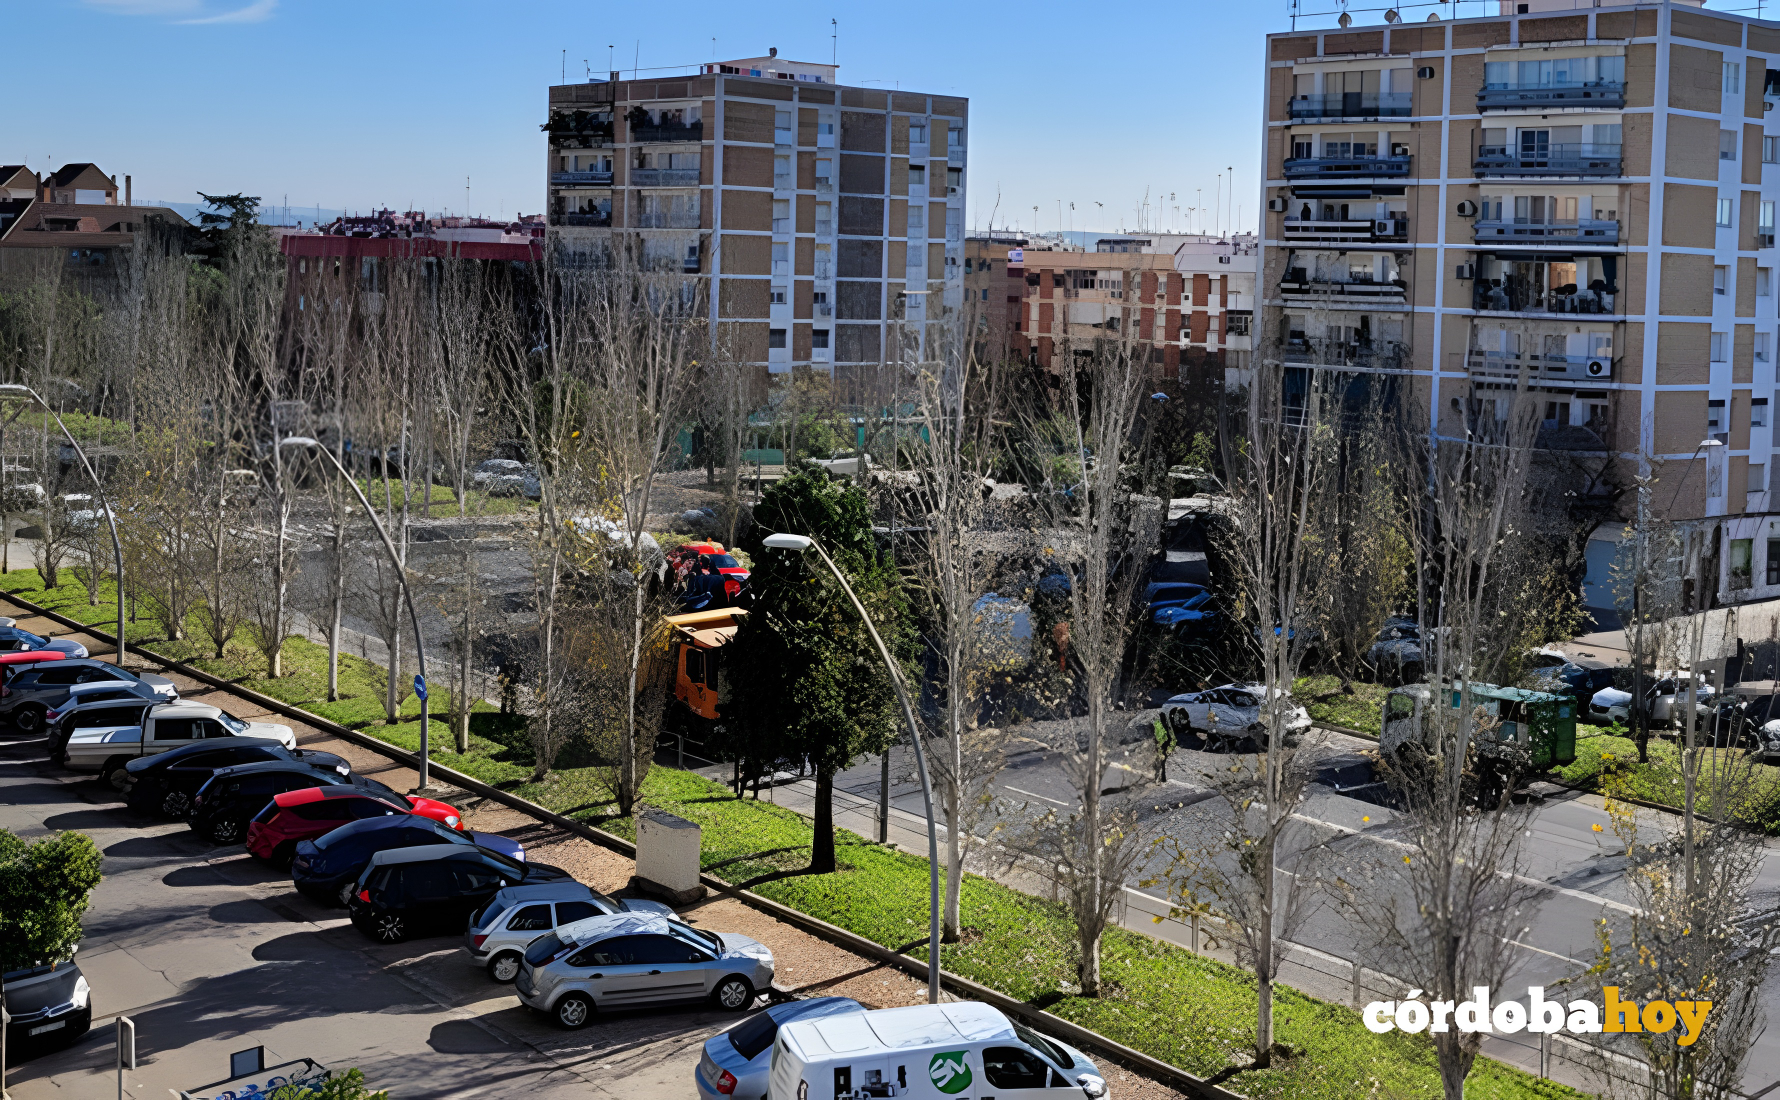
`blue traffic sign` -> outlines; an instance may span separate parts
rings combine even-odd
[[[417,698],[424,702],[428,697],[426,681],[422,675],[416,675],[413,682],[414,692]]]

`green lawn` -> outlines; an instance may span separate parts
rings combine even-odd
[[[1682,778],[1679,746],[1673,741],[1652,737],[1648,745],[1648,764],[1638,764],[1636,743],[1631,738],[1590,727],[1579,727],[1576,762],[1557,770],[1559,775],[1567,782],[1593,790],[1603,790],[1611,776],[1615,787],[1630,796],[1662,805],[1679,806],[1682,800]],[[1780,768],[1761,764],[1738,806],[1736,815],[1780,836]],[[1732,761],[1733,775],[1742,772],[1741,750],[1704,749],[1701,774],[1712,774],[1716,757]]]
[[[1389,690],[1385,685],[1355,682],[1351,685],[1351,693],[1343,693],[1338,677],[1324,674],[1302,677],[1295,683],[1292,697],[1304,707],[1312,720],[1356,730],[1378,736],[1383,701]]]
[[[967,932],[963,943],[944,948],[944,967],[1199,1075],[1216,1074],[1252,1042],[1255,997],[1252,979],[1242,971],[1123,929],[1109,930],[1104,947],[1105,996],[1094,1000],[1061,992],[1074,977],[1070,923],[1063,908],[971,874],[961,898]],[[1422,1036],[1372,1036],[1354,1011],[1281,988],[1275,1001],[1278,1039],[1300,1052],[1267,1070],[1238,1073],[1226,1084],[1249,1097],[1288,1100],[1344,1100],[1356,1096],[1435,1098],[1441,1093],[1432,1046]],[[759,893],[893,948],[924,938],[927,925],[926,860],[841,832],[837,847],[842,869],[833,874],[785,879],[760,886]],[[339,702],[325,701],[325,648],[297,638],[286,644],[287,676],[269,682],[258,652],[238,643],[220,661],[194,652],[194,643],[157,641],[153,623],[131,624],[130,639],[406,749],[418,747],[417,701],[404,690],[403,723],[383,725],[380,669],[352,655],[342,655]],[[593,771],[568,755],[544,783],[531,784],[530,753],[520,724],[481,705],[469,753],[453,753],[444,723],[432,724],[433,757],[441,763],[632,840],[634,820],[617,817]],[[657,767],[645,783],[645,801],[701,825],[704,867],[778,848],[809,845],[812,829],[804,817],[770,803],[735,799],[726,788],[689,772]],[[1467,1094],[1480,1100],[1578,1097],[1578,1092],[1481,1058],[1468,1081]],[[45,591],[35,571],[21,570],[0,578],[0,587],[84,622],[103,625],[111,612],[103,601],[95,608],[70,572],[58,589]],[[732,863],[716,872],[731,881],[801,865],[808,857],[802,850]],[[434,702],[443,711],[445,691],[435,688]]]

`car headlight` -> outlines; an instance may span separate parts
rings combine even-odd
[[[1083,1073],[1076,1078],[1076,1083],[1082,1090],[1085,1096],[1092,1098],[1100,1098],[1106,1096],[1107,1088],[1104,1079],[1097,1075],[1089,1073]]]
[[[87,1008],[90,1000],[90,986],[84,975],[77,979],[70,1003],[77,1009]]]

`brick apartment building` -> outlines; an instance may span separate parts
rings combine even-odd
[[[770,56],[704,65],[696,75],[656,79],[610,79],[550,88],[546,177],[551,237],[568,251],[605,248],[614,234],[634,234],[650,261],[708,278],[718,322],[712,338],[768,376],[806,367],[833,371],[844,392],[875,381],[880,363],[923,358],[934,344],[924,330],[943,308],[961,307],[968,102],[963,98],[837,84],[835,66],[795,62]]]
[[[1780,196],[1780,115],[1773,112],[1780,66],[1780,23],[1702,9],[1688,0],[1580,8],[1569,0],[1521,0],[1491,17],[1269,35],[1260,345],[1294,369],[1339,368],[1401,375],[1438,432],[1462,433],[1469,418],[1506,414],[1505,395],[1530,391],[1571,449],[1592,451],[1627,484],[1644,456],[1661,462],[1658,511],[1694,523],[1695,546],[1717,558],[1721,600],[1780,596],[1780,522],[1773,503],[1775,371],[1774,207]],[[1602,529],[1590,546],[1586,605],[1612,607],[1607,570],[1620,532]]]
[[[23,164],[0,165],[0,274],[21,268],[39,259],[46,250],[61,250],[66,265],[101,272],[113,265],[119,251],[130,248],[145,219],[155,217],[177,227],[190,224],[170,208],[133,205],[130,177],[126,176],[121,191],[114,176],[108,176],[92,163],[71,163],[42,178]]]

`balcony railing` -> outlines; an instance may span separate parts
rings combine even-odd
[[[552,213],[549,217],[550,224],[557,226],[606,227],[612,226],[610,213]]]
[[[702,120],[681,126],[633,126],[630,131],[631,141],[643,143],[676,142],[691,142],[702,141],[704,136]]]
[[[820,318],[832,318],[832,304],[824,302],[813,303],[813,312],[815,317]]]
[[[1407,220],[1398,218],[1376,219],[1304,219],[1288,217],[1284,220],[1284,239],[1288,241],[1331,243],[1365,243],[1375,241],[1404,241],[1407,236]]]
[[[1496,378],[1518,380],[1525,368],[1529,382],[1611,382],[1613,378],[1613,360],[1610,355],[1590,356],[1528,353],[1519,355],[1473,349],[1464,355],[1466,371],[1472,375]]]
[[[686,186],[696,186],[700,181],[700,169],[655,169],[635,168],[629,172],[629,181],[632,186],[643,187]]]
[[[1611,108],[1623,107],[1625,103],[1625,82],[1588,82],[1582,83],[1547,85],[1486,84],[1477,94],[1479,110],[1537,107],[1560,107],[1577,106]]]
[[[551,185],[610,185],[613,180],[613,173],[609,170],[603,171],[576,171],[554,172],[550,175]]]
[[[1408,155],[1395,156],[1321,157],[1288,158],[1283,163],[1286,179],[1377,177],[1406,177],[1409,173],[1410,159]]]
[[[1758,249],[1775,247],[1775,233],[1772,227],[1759,227],[1756,233],[1756,245]]]
[[[637,214],[636,227],[654,229],[695,229],[700,227],[700,215],[698,211],[642,211]]]
[[[1611,244],[1619,241],[1619,224],[1615,221],[1586,219],[1577,221],[1538,223],[1517,219],[1481,220],[1474,222],[1474,241],[1479,244],[1501,242],[1534,244],[1547,243],[1569,244],[1579,242],[1595,244]]]
[[[1308,94],[1290,100],[1290,117],[1295,120],[1304,119],[1406,117],[1411,114],[1411,92],[1336,92]]]
[[[1339,296],[1355,298],[1402,301],[1406,295],[1406,287],[1402,280],[1383,282],[1359,279],[1341,282],[1310,279],[1302,267],[1289,270],[1279,284],[1279,291],[1286,296]]]
[[[825,363],[830,361],[830,353],[831,349],[825,347],[819,348],[812,347],[810,359],[813,362],[821,362]]]
[[[1622,145],[1592,143],[1529,146],[1479,145],[1473,172],[1478,177],[1535,177],[1568,176],[1611,177],[1622,175]]]
[[[1285,343],[1283,361],[1293,365],[1360,367],[1379,369],[1402,369],[1407,359],[1407,347],[1402,342],[1385,340],[1344,342],[1319,339],[1291,339]]]
[[[1539,292],[1512,279],[1507,285],[1495,285],[1479,278],[1474,287],[1474,309],[1493,312],[1543,313],[1574,315],[1598,315],[1614,313],[1616,294],[1598,289],[1577,290],[1572,287],[1549,289]]]

